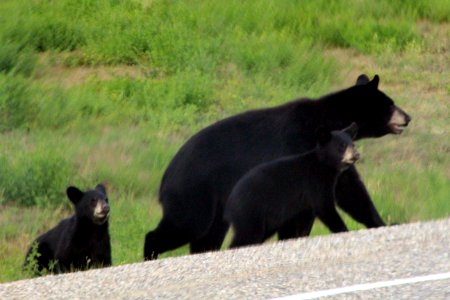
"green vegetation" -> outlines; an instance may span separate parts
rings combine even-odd
[[[111,229],[114,265],[141,261],[145,233],[158,223],[161,213],[157,199],[159,182],[167,164],[186,139],[198,130],[216,120],[247,109],[276,105],[300,96],[315,97],[351,85],[360,73],[381,75],[381,88],[414,118],[404,135],[359,142],[358,146],[363,155],[358,168],[384,220],[400,223],[447,217],[450,212],[450,172],[449,109],[450,79],[444,75],[450,68],[448,57],[450,41],[450,4],[444,0],[394,1],[322,1],[262,0],[258,1],[84,0],[5,0],[0,4],[0,283],[30,276],[20,270],[27,250],[33,239],[72,213],[64,191],[68,184],[90,189],[100,182],[107,182],[112,206]],[[317,223],[313,234],[324,234],[328,231]],[[353,230],[362,227],[348,217],[346,221]],[[187,248],[182,248],[165,255],[187,254]]]

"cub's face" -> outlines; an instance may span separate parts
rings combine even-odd
[[[108,199],[104,185],[99,184],[95,189],[84,192],[75,187],[69,187],[67,190],[67,194],[72,203],[75,205],[76,215],[81,218],[91,220],[94,224],[98,225],[102,225],[108,220],[110,209]]]
[[[324,136],[319,136],[319,153],[323,162],[332,167],[340,171],[344,170],[355,163],[359,158],[359,154],[356,149],[352,139],[357,135],[357,127],[355,123],[352,123],[351,125],[343,130],[321,133]]]
[[[339,170],[344,170],[355,163],[359,158],[359,154],[356,150],[355,146],[349,134],[341,131],[332,132],[332,137],[329,143],[326,148],[328,153],[332,158],[336,165]]]

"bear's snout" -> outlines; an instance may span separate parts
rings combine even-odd
[[[109,214],[110,208],[109,204],[105,202],[102,204],[102,212],[106,214]]]
[[[100,198],[97,202],[97,203],[94,210],[94,215],[93,213],[95,223],[100,224],[104,223],[108,218],[110,210],[110,206],[109,205],[105,200],[101,199]]]
[[[388,123],[388,125],[392,133],[397,134],[401,134],[404,130],[408,125],[411,120],[411,117],[405,112],[396,106],[393,110],[391,117]]]
[[[348,146],[343,156],[342,161],[344,164],[349,165],[354,164],[360,157],[360,155],[354,147]]]

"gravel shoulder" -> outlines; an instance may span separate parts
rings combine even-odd
[[[450,272],[450,218],[443,220],[351,232],[326,236],[293,240],[234,250],[179,257],[61,275],[51,276],[0,284],[0,299],[94,299],[263,299],[286,296],[301,293],[365,283],[440,273]],[[409,299],[421,298],[420,290],[439,299],[450,298],[450,279],[442,282],[418,284],[396,288],[379,289],[368,294],[352,293],[353,298],[398,298],[398,294]],[[339,299],[346,298],[342,294]]]

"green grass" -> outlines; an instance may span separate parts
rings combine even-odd
[[[64,192],[67,186],[76,185],[83,189],[94,187],[98,182],[107,182],[112,210],[110,225],[114,265],[141,261],[145,233],[156,226],[161,215],[157,194],[162,174],[173,156],[186,139],[203,127],[219,119],[248,109],[276,105],[300,96],[318,97],[328,92],[351,85],[360,73],[381,75],[381,88],[414,118],[404,135],[358,142],[362,156],[358,168],[382,217],[389,223],[402,223],[448,217],[450,212],[449,106],[450,82],[445,75],[450,68],[448,57],[450,4],[446,1],[350,1],[268,1],[170,1],[64,0],[0,1],[0,238],[0,283],[29,276],[20,271],[26,251],[34,238],[72,213]],[[318,221],[313,230],[313,235],[329,233]],[[162,256],[182,255],[189,252],[186,246]],[[346,215],[345,220],[351,229],[363,228]]]

